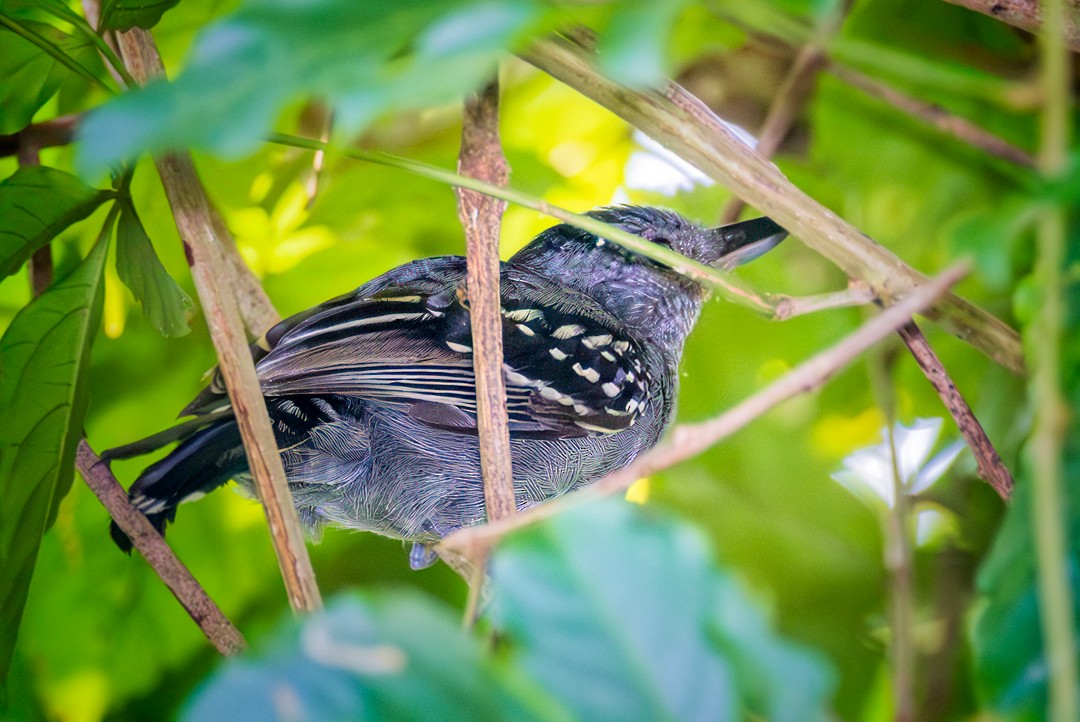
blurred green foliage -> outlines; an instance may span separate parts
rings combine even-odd
[[[0,28],[0,134],[66,113],[101,108],[83,125],[81,144],[42,150],[42,164],[68,172],[136,157],[129,196],[152,247],[127,223],[117,262],[104,266],[103,326],[89,354],[85,431],[95,449],[119,445],[169,425],[215,362],[205,325],[197,314],[183,339],[160,334],[181,329],[184,293],[195,296],[170,211],[145,150],[194,144],[202,177],[248,261],[283,314],[296,313],[416,257],[464,252],[451,189],[404,173],[328,155],[318,194],[309,205],[310,153],[259,144],[268,128],[296,132],[308,92],[332,98],[341,135],[363,128],[362,145],[452,168],[456,160],[461,95],[502,61],[502,136],[516,187],[579,212],[617,199],[665,205],[710,224],[730,196],[724,188],[699,184],[670,196],[627,168],[646,151],[626,123],[504,53],[539,31],[582,24],[598,31],[602,64],[627,84],[642,84],[672,73],[718,111],[756,131],[791,59],[833,5],[809,0],[573,3],[414,0],[408,3],[188,0],[161,14],[121,0],[106,4],[113,25],[151,25],[174,84],[108,100],[112,82],[94,51],[39,2],[0,2],[0,15],[34,30],[102,82],[92,83],[41,48]],[[328,613],[343,626],[386,622],[383,633],[361,643],[413,644],[422,633],[442,643],[408,648],[432,679],[458,672],[462,686],[440,690],[479,705],[520,704],[535,713],[547,645],[581,645],[573,659],[601,672],[627,657],[596,654],[649,632],[671,590],[682,590],[663,629],[713,615],[697,634],[680,635],[678,661],[723,666],[738,709],[781,721],[827,692],[826,669],[834,668],[836,686],[824,706],[843,719],[890,719],[888,593],[878,520],[829,476],[852,450],[874,443],[886,420],[876,407],[863,366],[854,366],[822,388],[785,404],[711,451],[648,480],[636,493],[697,527],[714,550],[720,572],[708,569],[700,541],[682,526],[646,520],[641,534],[623,529],[626,513],[608,505],[512,540],[496,561],[506,589],[492,607],[510,640],[502,660],[452,630],[465,585],[444,566],[411,573],[400,542],[332,531],[311,551],[323,594],[360,588]],[[923,272],[932,273],[961,256],[974,256],[976,270],[958,292],[1026,332],[1042,292],[1031,278],[1032,220],[1040,203],[1063,193],[846,85],[825,71],[776,162],[797,185]],[[999,535],[1002,507],[966,458],[925,496],[950,520],[949,531],[915,549],[919,717],[966,720],[982,710],[1038,720],[1046,698],[1025,465],[1018,462],[1033,416],[1024,381],[927,323],[926,333],[1020,484]],[[41,541],[6,687],[10,719],[159,719],[177,716],[210,672],[217,660],[195,627],[144,563],[116,552],[107,535],[107,514],[79,482],[57,507],[55,523]],[[855,4],[829,48],[832,57],[1033,151],[1037,126],[1029,82],[1037,57],[1032,39],[995,21],[948,4],[866,0]],[[296,629],[272,632],[287,606],[258,505],[221,492],[182,510],[169,542],[256,648],[255,661],[226,666],[221,681],[246,664],[256,677],[275,659],[295,670]],[[699,419],[720,412],[858,326],[870,310],[833,310],[775,324],[734,306],[709,303],[683,357],[680,419]],[[34,217],[66,219],[51,234],[57,279],[76,278],[105,219],[104,196],[60,175],[59,190],[31,201]],[[836,290],[847,282],[839,271],[793,239],[739,272],[759,289],[800,295]],[[930,386],[897,341],[880,350],[892,366],[901,420],[946,415]],[[789,643],[766,631],[765,617],[785,636],[828,660],[810,665],[803,697],[769,694],[776,666],[792,663]],[[24,270],[0,283],[0,327],[15,334],[30,296]],[[503,224],[502,253],[507,257],[553,221],[512,207]],[[1074,444],[1066,462],[1072,559],[1080,552],[1080,481]],[[1073,408],[1080,399],[1080,356],[1071,311],[1063,382]],[[0,259],[14,271],[40,243],[28,242],[0,234]],[[588,718],[589,694],[566,692],[564,713]],[[0,539],[14,537],[12,501],[0,497]],[[624,610],[601,603],[620,585],[641,604]],[[0,230],[13,227],[10,188],[0,187]],[[34,419],[5,409],[0,425],[8,436]],[[147,460],[115,462],[119,480],[130,484]],[[169,287],[154,260],[179,284],[154,312],[153,291]],[[3,157],[0,175],[10,187],[25,171]],[[570,636],[555,611],[577,614],[583,633]],[[481,679],[506,697],[471,699]],[[346,679],[310,680],[359,695]],[[1069,270],[1075,288],[1078,243],[1072,238]],[[1,389],[17,368],[3,355]],[[562,599],[558,610],[535,608],[544,599]],[[146,316],[124,283],[141,290]],[[15,640],[5,607],[4,644]],[[645,646],[648,664],[660,663],[660,651]],[[688,678],[659,685],[666,694]],[[958,437],[948,419],[943,436]]]

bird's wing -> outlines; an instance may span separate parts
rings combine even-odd
[[[442,265],[433,268],[430,261],[406,273],[412,264],[394,270],[394,278],[366,286],[279,325],[268,334],[256,368],[266,396],[333,394],[365,398],[402,408],[424,424],[451,431],[476,434],[477,407],[474,384],[470,314],[463,290],[464,264],[460,259],[438,259]],[[576,299],[569,312],[563,291],[559,308],[533,302],[509,292],[503,295],[504,366],[511,434],[518,437],[555,438],[613,433],[629,427],[643,411],[649,383],[638,348],[609,315],[586,298]]]

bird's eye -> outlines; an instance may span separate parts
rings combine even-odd
[[[657,237],[653,239],[653,242],[657,244],[668,248],[672,248],[672,243],[670,239],[665,237]]]

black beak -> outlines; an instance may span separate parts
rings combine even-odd
[[[789,233],[767,216],[723,226],[712,230],[722,254],[710,264],[723,270],[729,270],[753,260],[776,247]]]

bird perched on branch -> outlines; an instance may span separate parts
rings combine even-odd
[[[251,348],[293,498],[302,520],[314,535],[325,525],[367,530],[413,542],[412,565],[418,569],[435,561],[429,546],[456,529],[485,519],[478,441],[470,317],[465,287],[466,259],[452,256],[420,260],[400,266],[350,292],[279,323]],[[502,266],[500,282],[505,374],[516,502],[522,507],[560,495],[625,466],[656,443],[674,414],[681,352],[707,294],[705,287],[665,266],[568,224],[548,228]],[[220,375],[181,413],[195,419],[142,441],[106,453],[106,458],[130,457],[178,439],[182,441],[168,456],[147,468],[128,491],[132,502],[162,532],[180,505],[234,479],[250,488],[252,484],[236,423]],[[754,258],[778,244],[787,233],[767,217],[713,229],[700,228],[674,213],[647,207],[621,206],[592,210],[588,215],[705,264],[729,268]],[[131,541],[113,524],[113,539],[127,551]]]

